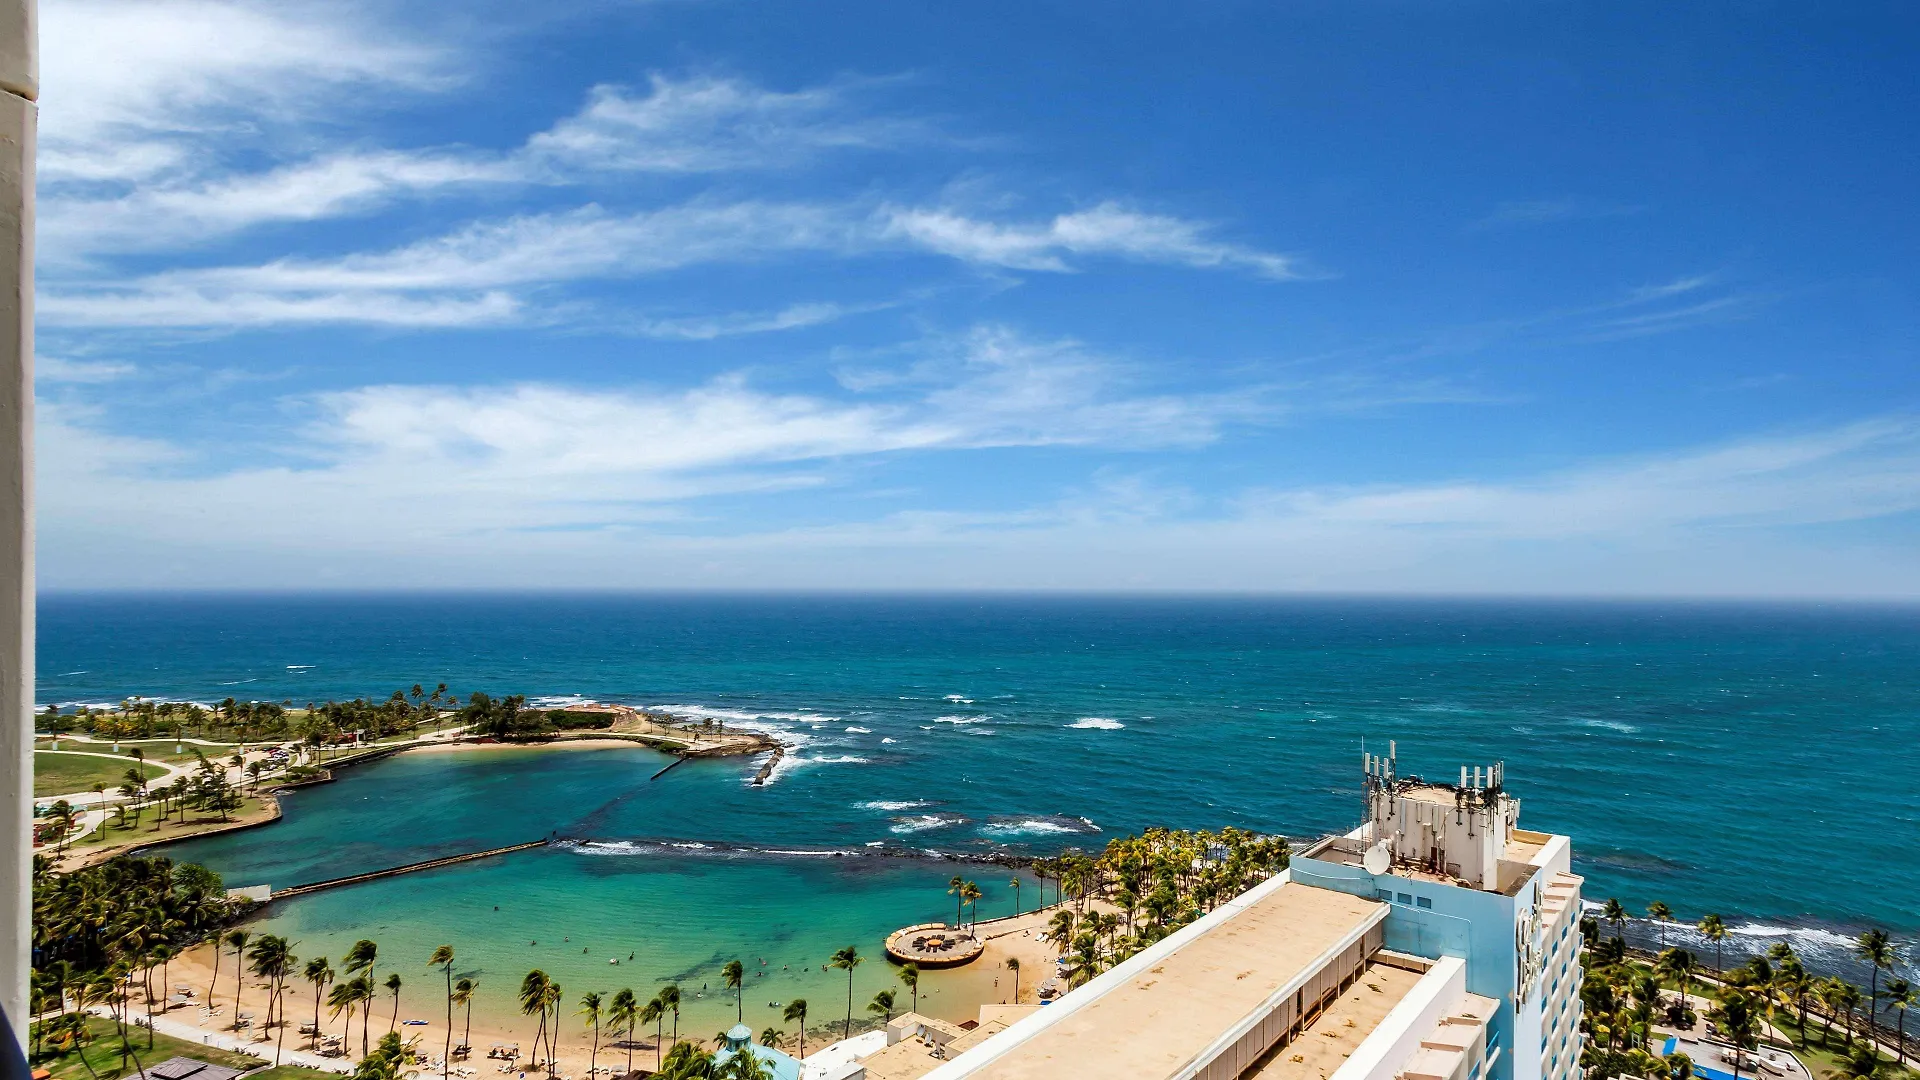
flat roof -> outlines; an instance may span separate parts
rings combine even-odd
[[[1297,1038],[1273,1052],[1268,1060],[1258,1063],[1245,1080],[1325,1080],[1334,1073],[1424,976],[1418,972],[1375,962],[1369,964],[1355,984],[1326,1009]]]
[[[1309,974],[1323,956],[1382,917],[1384,906],[1379,901],[1287,882],[1093,999],[1078,1004],[1072,994],[1043,1011],[1061,1010],[1065,1015],[966,1075],[994,1080],[1056,1080],[1061,1076],[1170,1077],[1299,976]]]

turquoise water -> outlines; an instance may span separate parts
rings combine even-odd
[[[297,797],[285,824],[186,849],[236,880],[293,881],[559,831],[606,841],[667,838],[787,847],[1049,850],[1155,824],[1246,827],[1306,837],[1353,824],[1360,748],[1397,740],[1403,769],[1447,776],[1461,764],[1504,758],[1528,826],[1570,833],[1591,895],[1671,903],[1685,919],[1716,910],[1759,940],[1775,930],[1920,932],[1920,863],[1911,852],[1920,828],[1920,610],[1864,607],[1383,601],[419,595],[399,597],[50,597],[41,602],[40,700],[108,702],[132,693],[213,700],[231,695],[306,701],[444,680],[454,688],[670,705],[780,732],[799,747],[771,786],[752,789],[737,762],[692,763],[647,786],[648,761],[564,754],[529,757],[499,775],[406,757]],[[404,814],[389,793],[404,787],[427,800]],[[586,855],[553,855],[542,866],[600,865]],[[447,770],[460,778],[418,780],[410,770]]]
[[[714,843],[599,840],[528,851],[311,894],[271,908],[266,930],[288,936],[301,956],[341,956],[358,937],[375,939],[389,964],[410,978],[439,943],[456,947],[457,974],[481,982],[480,1013],[512,1013],[511,993],[527,970],[538,966],[571,991],[633,989],[645,999],[667,981],[684,988],[682,1027],[703,1036],[732,1021],[736,1005],[720,988],[719,968],[738,958],[750,969],[743,1014],[755,1029],[785,1025],[775,1004],[806,997],[814,1020],[844,1016],[848,979],[820,966],[835,950],[850,944],[873,960],[854,972],[856,1017],[879,988],[899,987],[881,956],[885,935],[902,925],[955,917],[948,879],[961,872],[982,888],[979,917],[1013,914],[1012,872],[999,867],[876,854],[872,849],[745,849]],[[288,886],[547,836],[630,836],[727,812],[727,802],[765,794],[741,786],[738,762],[689,761],[655,783],[646,780],[671,758],[645,748],[547,750],[510,749],[406,754],[345,771],[335,783],[305,788],[285,798],[287,817],[273,826],[169,846],[168,855],[221,868],[231,883]],[[935,979],[923,991],[930,1009],[959,991]],[[1028,876],[1020,899],[1032,908],[1039,886]]]

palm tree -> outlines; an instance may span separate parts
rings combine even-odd
[[[344,1011],[346,1018],[342,1033],[343,1045],[350,1039],[351,1020],[358,1003],[357,989],[361,981],[358,977],[337,983],[326,998],[330,1016],[339,1017]]]
[[[735,959],[724,965],[722,971],[724,985],[736,991],[736,1006],[737,1022],[743,1022],[743,1006],[742,1002],[744,969],[740,961]]]
[[[469,978],[462,978],[456,982],[450,999],[453,1003],[464,1007],[465,1017],[465,1026],[463,1034],[463,1045],[470,1048],[471,1044],[470,1032],[471,1028],[471,1003],[476,987],[476,982]]]
[[[1050,922],[1045,938],[1064,951],[1075,937],[1075,917],[1072,910],[1063,909],[1055,913]]]
[[[551,1021],[547,1026],[547,1069],[550,1080],[554,1076],[557,1063],[557,1039],[560,1028],[559,1010],[563,1000],[561,983],[550,981],[545,987],[540,999],[540,1004],[543,1014],[551,1012]]]
[[[659,997],[663,1007],[671,1012],[673,1016],[673,1024],[674,1040],[678,1042],[678,1021],[680,1017],[680,1006],[682,1002],[682,993],[677,984],[669,984],[660,991]]]
[[[1852,1080],[1873,1080],[1881,1070],[1882,1063],[1874,1049],[1869,1045],[1862,1045],[1847,1057],[1841,1071],[1836,1075]]]
[[[268,980],[269,994],[265,1020],[268,1029],[272,1031],[283,978],[290,970],[295,959],[285,938],[273,935],[261,935],[254,943],[251,954],[253,974]],[[276,1066],[278,1062],[280,1043],[276,1043]],[[282,1018],[281,1037],[284,1033],[284,1018]]]
[[[883,989],[878,991],[868,1006],[868,1012],[884,1016],[884,1022],[890,1023],[896,999],[894,992],[890,989]]]
[[[1661,950],[1656,959],[1654,970],[1657,974],[1671,978],[1678,984],[1683,1000],[1690,993],[1693,956],[1685,949],[1675,947]]]
[[[1005,966],[1012,972],[1014,980],[1014,988],[1011,1003],[1018,1004],[1019,990],[1019,977],[1021,966],[1018,957],[1009,957]]]
[[[402,987],[402,980],[399,974],[396,972],[389,975],[384,985],[391,995],[393,1000],[393,1009],[390,1021],[389,1034],[397,1028],[397,1019],[400,991]]]
[[[1601,917],[1603,921],[1613,924],[1617,940],[1623,940],[1623,925],[1629,914],[1622,903],[1617,898],[1609,898],[1603,906]]]
[[[322,994],[326,986],[334,980],[335,973],[326,957],[316,957],[308,961],[303,973],[304,977],[315,986],[314,1029],[310,1049],[317,1051],[318,1046],[321,1000]]]
[[[779,1029],[769,1026],[760,1033],[760,1043],[764,1046],[777,1048],[783,1032]]]
[[[538,1024],[533,1040],[533,1053],[537,1056],[546,1027],[546,990],[551,981],[541,969],[533,969],[524,976],[518,996],[523,1015],[538,1015]]]
[[[1887,931],[1871,928],[1860,935],[1854,946],[1855,955],[1871,965],[1870,987],[1867,999],[1869,1033],[1877,1022],[1878,976],[1883,968],[1892,969],[1895,958]]]
[[[237,1028],[239,1019],[241,986],[243,973],[245,949],[252,935],[243,929],[236,929],[226,934],[226,942],[235,950],[236,958],[235,1015],[231,1026]]]
[[[1843,1022],[1844,1044],[1851,1047],[1853,1038],[1852,1023],[1854,1012],[1861,1000],[1860,992],[1857,987],[1836,977],[1832,981],[1832,992],[1831,1005],[1839,1014]]]
[[[850,1035],[853,987],[853,973],[855,968],[864,962],[864,957],[859,956],[855,947],[850,945],[834,953],[830,961],[830,967],[847,971],[849,981],[848,988],[846,1021],[843,1030],[843,1039]]]
[[[970,934],[973,928],[977,926],[977,903],[983,894],[976,882],[968,881],[962,885],[962,896],[973,909],[973,919],[969,929]]]
[[[1724,992],[1719,1005],[1712,1013],[1723,1036],[1735,1047],[1734,1060],[1734,1078],[1738,1080],[1740,1073],[1741,1051],[1753,1049],[1757,1044],[1760,1020],[1751,998],[1743,992],[1731,990]]]
[[[661,1001],[660,997],[656,995],[639,1012],[638,1017],[641,1022],[656,1022],[656,1073],[661,1069],[661,1044],[663,1040],[662,1019],[666,1010]]]
[[[1722,959],[1722,944],[1728,932],[1720,915],[1711,913],[1704,916],[1698,926],[1699,933],[1715,945],[1715,963],[1716,979],[1723,972]]]
[[[808,1008],[806,1000],[802,998],[797,998],[788,1002],[783,1013],[783,1019],[788,1022],[798,1022],[800,1057],[804,1059],[805,1055],[805,1045],[806,1023]]]
[[[638,1008],[637,1000],[631,988],[623,988],[614,994],[609,1008],[608,1019],[614,1031],[622,1032],[627,1052],[627,1074],[632,1072],[632,1061],[633,1037]]]
[[[368,1030],[370,1026],[370,1010],[373,999],[373,971],[377,958],[377,945],[369,939],[360,939],[351,946],[343,959],[343,969],[346,974],[355,976],[365,983],[365,993],[358,996],[363,1020],[363,1059],[368,1053]]]
[[[1664,926],[1673,918],[1673,913],[1670,907],[1662,901],[1655,901],[1648,905],[1647,917],[1656,923],[1659,936],[1659,949],[1664,951]]]
[[[451,969],[455,953],[451,946],[443,944],[434,951],[427,963],[428,967],[438,966],[442,967],[446,978],[447,987],[446,998],[446,1032],[443,1051],[443,1079],[450,1074],[451,1024],[453,1005],[452,997],[453,993]]]
[[[948,893],[956,896],[956,911],[955,930],[959,929],[961,922],[961,912],[964,905],[963,887],[966,883],[963,877],[956,875],[949,881]]]
[[[597,1053],[602,1015],[602,996],[597,992],[588,992],[580,998],[578,1015],[592,1028],[593,1034],[590,1056],[590,1068],[588,1074],[590,1078],[597,1075]]]
[[[1898,1063],[1904,1067],[1905,1027],[1906,1012],[1910,1007],[1920,1003],[1920,992],[1916,990],[1907,979],[1891,979],[1882,996],[1889,1007],[1899,1010],[1900,1016],[1897,1030],[1898,1034],[1897,1049]]]
[[[1015,897],[1015,909],[1014,916],[1018,917],[1021,913],[1020,897],[1021,881],[1016,875],[1009,882],[1009,886],[1013,889]]]
[[[898,980],[909,989],[912,994],[913,1004],[913,1011],[917,1012],[917,995],[920,972],[917,964],[909,962],[901,967],[897,973]]]

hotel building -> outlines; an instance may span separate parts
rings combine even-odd
[[[1505,790],[1503,766],[1462,769],[1457,785],[1400,777],[1393,753],[1364,760],[1366,819],[1356,830],[1324,840],[1292,859],[1292,866],[1047,1006],[989,1006],[995,1016],[964,1037],[889,1038],[886,1052],[841,1057],[806,1075],[825,1080],[1049,1080],[1079,1076],[1219,1080],[1579,1080],[1578,878],[1569,872],[1569,838],[1519,829],[1519,803]]]

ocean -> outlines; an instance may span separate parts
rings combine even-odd
[[[1790,936],[1805,951],[1838,953],[1863,926],[1920,936],[1920,609],[1909,607],[1348,599],[393,594],[218,596],[51,595],[40,600],[39,701],[113,703],[130,695],[215,702],[228,696],[307,703],[445,681],[455,692],[521,693],[550,705],[583,698],[654,706],[776,732],[795,746],[766,788],[751,788],[745,761],[692,762],[650,783],[662,757],[647,750],[401,755],[287,799],[288,819],[268,828],[177,846],[238,884],[290,884],[555,833],[584,843],[300,899],[275,909],[283,925],[328,946],[375,910],[416,946],[456,922],[495,951],[546,924],[565,938],[565,963],[603,965],[620,946],[655,940],[646,919],[700,927],[653,956],[653,971],[696,974],[719,948],[801,965],[828,942],[951,912],[946,865],[905,853],[1051,852],[1154,826],[1252,829],[1303,838],[1353,826],[1360,811],[1360,752],[1396,745],[1402,772],[1454,777],[1460,766],[1504,761],[1527,828],[1569,833],[1590,900],[1616,896],[1635,911],[1663,899],[1687,922],[1717,911],[1748,947]],[[1011,905],[1005,871],[985,869],[983,913]],[[636,913],[629,933],[614,933],[608,910]],[[433,915],[456,894],[459,920]]]

